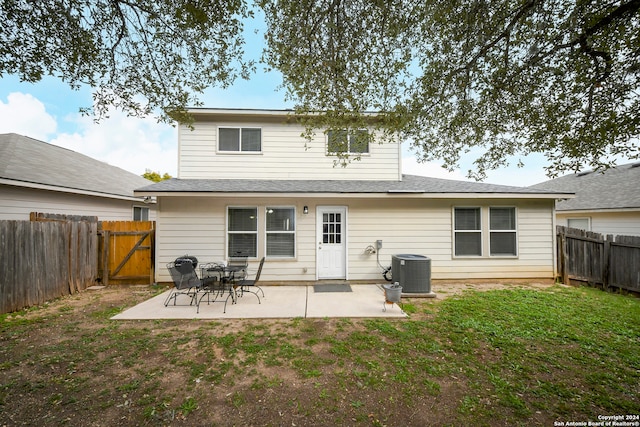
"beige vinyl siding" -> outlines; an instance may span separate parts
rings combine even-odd
[[[475,258],[453,257],[452,209],[456,206],[469,206],[469,200],[413,200],[401,202],[368,202],[359,207],[353,203],[350,208],[350,258],[354,260],[372,257],[375,265],[375,255],[363,256],[364,248],[379,239],[383,240],[383,247],[380,253],[380,263],[385,266],[391,265],[391,255],[407,253],[424,255],[431,259],[432,278],[437,279],[531,278],[552,278],[554,274],[554,242],[551,208],[551,202],[519,202],[499,200],[476,202],[472,204],[485,208],[491,206],[517,206],[518,257],[492,257],[486,256]],[[369,278],[374,271],[367,262],[351,264],[349,272],[352,280]],[[483,242],[488,239],[488,229],[483,229]]]
[[[179,179],[319,179],[394,180],[400,179],[400,152],[398,143],[370,143],[369,152],[362,155],[361,160],[353,160],[347,167],[335,166],[334,161],[338,157],[326,155],[326,139],[324,133],[318,132],[313,141],[309,142],[300,136],[304,129],[300,126],[277,123],[245,122],[241,123],[227,122],[197,122],[194,126],[194,130],[181,126],[179,130]],[[254,127],[262,129],[262,151],[245,153],[218,152],[218,127]]]
[[[311,212],[307,215],[302,214],[304,204],[290,199],[265,198],[255,199],[223,199],[180,197],[172,198],[164,197],[160,199],[161,206],[157,229],[157,280],[161,282],[170,280],[166,267],[167,263],[184,254],[196,256],[201,263],[223,261],[228,258],[226,251],[226,215],[228,206],[241,207],[258,207],[258,258],[249,260],[252,268],[256,266],[260,257],[264,256],[266,248],[265,237],[265,206],[294,206],[296,210],[296,227],[297,247],[295,259],[270,259],[266,262],[262,272],[263,280],[285,281],[298,280],[315,280],[315,229],[314,216]],[[302,272],[307,266],[307,273]]]
[[[149,220],[155,220],[155,205],[146,205],[140,201],[135,202],[131,201],[68,193],[19,187],[6,186],[2,185],[0,189],[0,220],[29,220],[29,212],[36,212],[88,216],[97,216],[99,220],[104,221],[133,220],[133,206],[150,207]]]
[[[316,279],[316,221],[315,214],[317,206],[348,206],[347,261],[347,279],[383,282],[381,271],[377,264],[375,254],[366,254],[365,249],[380,239],[384,243],[379,255],[382,266],[391,265],[391,255],[406,253],[426,255],[431,259],[432,279],[517,279],[554,277],[554,240],[552,210],[552,201],[502,200],[475,200],[475,205],[484,208],[491,206],[515,206],[517,210],[518,257],[506,257],[456,258],[452,256],[452,210],[454,206],[469,205],[469,200],[419,199],[410,200],[392,198],[370,199],[328,198],[324,199],[293,198],[244,198],[162,197],[157,230],[158,254],[157,281],[170,281],[164,264],[183,254],[195,255],[201,262],[226,260],[226,206],[258,206],[258,257],[250,262],[252,271],[257,267],[258,259],[265,254],[264,210],[265,206],[296,206],[296,259],[267,259],[261,280],[276,282],[312,281]],[[309,208],[309,214],[305,215],[301,212],[306,204]]]
[[[591,231],[602,234],[627,235],[640,236],[640,211],[632,212],[590,212],[565,214],[567,213],[557,212],[558,225],[567,226],[568,218],[590,218],[591,227]]]

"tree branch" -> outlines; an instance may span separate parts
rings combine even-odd
[[[521,6],[515,15],[510,21],[506,28],[497,36],[490,43],[486,44],[478,51],[474,57],[463,66],[454,71],[454,75],[461,71],[465,70],[469,71],[477,62],[481,58],[487,54],[487,52],[502,40],[508,37],[515,26],[528,12],[531,9],[536,5],[539,0],[531,0]]]

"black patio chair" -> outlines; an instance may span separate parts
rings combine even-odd
[[[245,279],[247,274],[248,262],[248,257],[243,255],[237,254],[239,255],[229,257],[227,264],[227,269],[230,273],[230,280],[238,280]]]
[[[199,278],[196,272],[196,268],[198,264],[197,258],[190,256],[178,257],[175,261],[167,264],[167,268],[170,273],[174,283],[174,287],[166,298],[164,304],[166,308],[173,298],[173,306],[177,305],[177,300],[179,295],[186,295],[189,300],[189,305],[195,305],[199,314],[199,304],[200,300],[199,293],[205,291],[207,286],[214,281],[214,278],[209,278],[204,281]]]
[[[256,275],[254,279],[249,279],[245,278],[236,282],[235,284],[242,297],[245,291],[254,294],[258,299],[259,303],[261,303],[258,291],[262,294],[263,299],[265,295],[263,289],[256,284],[260,281],[259,280],[264,263],[266,257],[263,257],[260,262]]]

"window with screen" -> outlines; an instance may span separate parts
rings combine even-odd
[[[149,208],[147,207],[133,207],[133,221],[148,221],[149,219]]]
[[[454,252],[456,256],[482,256],[482,237],[481,214],[480,208],[454,208]]]
[[[221,127],[218,130],[218,150],[224,152],[260,152],[262,148],[261,143],[261,128],[247,128]]]
[[[491,207],[489,210],[489,250],[491,256],[517,256],[516,210],[514,207]]]
[[[258,210],[254,207],[228,207],[228,214],[227,236],[228,244],[228,257],[238,256],[257,257],[258,217]]]
[[[296,227],[295,216],[295,209],[292,207],[266,207],[266,257],[275,257],[288,258],[295,257],[295,231]]]
[[[341,153],[350,154],[360,154],[369,153],[369,147],[370,135],[367,130],[356,130],[352,131],[342,130],[332,130],[327,132],[327,150],[329,154]]]
[[[590,219],[588,218],[568,218],[567,223],[568,227],[573,228],[579,229],[587,231],[591,231],[590,226]]]

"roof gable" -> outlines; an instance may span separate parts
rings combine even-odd
[[[44,142],[13,133],[0,134],[0,179],[14,181],[23,186],[47,186],[56,187],[61,191],[99,193],[113,197],[134,197],[133,189],[150,184],[150,180],[76,152]]]
[[[613,167],[603,172],[589,171],[568,175],[540,183],[530,187],[536,189],[543,189],[555,191],[570,191],[576,194],[575,198],[558,202],[557,211],[578,210],[640,209],[640,162],[636,162]]]

